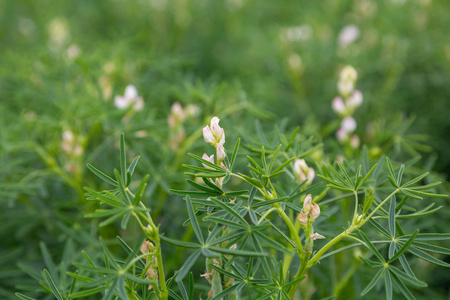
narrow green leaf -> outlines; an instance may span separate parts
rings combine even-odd
[[[427,173],[424,173],[411,180],[406,183],[403,184],[402,187],[407,187],[412,185],[416,183],[424,178],[428,175],[429,175],[429,172],[425,172]]]
[[[450,264],[434,257],[425,252],[414,247],[414,245],[408,249],[409,252],[418,257],[431,263],[445,267],[450,267]]]
[[[144,195],[145,189],[147,185],[147,181],[149,177],[149,174],[147,174],[143,179],[140,184],[133,200],[132,205],[136,207],[138,206],[141,200],[143,195]]]
[[[195,215],[194,209],[190,198],[188,194],[186,197],[186,201],[188,213],[192,225],[195,233],[199,241],[203,246],[204,243],[204,239],[199,225],[197,219]],[[186,272],[185,276],[187,274]]]
[[[210,198],[210,200],[223,209],[227,211],[228,214],[236,218],[242,224],[247,227],[249,227],[249,225],[245,219],[226,204],[214,198]]]
[[[403,246],[388,260],[388,264],[389,264],[394,261],[404,253],[410,246],[416,237],[419,231],[419,229],[417,229],[411,236]]]
[[[392,176],[392,180],[393,178],[395,183],[396,176],[393,168],[393,167],[389,158],[390,157],[386,157],[386,160],[388,168],[389,171],[391,176]]]
[[[43,272],[44,277],[52,292],[55,297],[59,300],[63,300],[63,297],[58,289],[55,284],[52,278],[49,273],[45,268]]]
[[[395,273],[391,273],[391,277],[395,284],[399,289],[404,296],[409,300],[415,300],[415,298],[402,281],[402,280],[397,277]]]
[[[405,169],[405,165],[402,164],[398,172],[397,179],[397,185],[399,186],[401,185],[402,177],[403,179],[403,174]]]
[[[412,277],[401,271],[401,270],[396,267],[392,265],[391,265],[388,267],[390,272],[396,276],[397,278],[410,284],[417,287],[427,287],[427,285],[425,282],[421,281],[414,277]]]
[[[367,294],[379,281],[384,273],[384,268],[383,268],[381,269],[380,269],[371,281],[365,288],[361,293],[361,296],[363,296]]]
[[[388,300],[392,300],[393,289],[392,284],[392,279],[390,273],[387,269],[384,269],[385,282],[386,298]]]
[[[395,237],[396,235],[396,229],[395,231],[396,222],[395,218],[396,216],[395,212],[396,206],[396,199],[395,195],[393,196],[392,196],[390,200],[390,204],[388,220],[389,230],[392,237]]]
[[[262,252],[258,252],[242,250],[233,250],[224,248],[214,247],[209,247],[210,250],[220,253],[229,255],[238,256],[246,256],[250,257],[255,256],[266,256],[269,254]]]
[[[116,179],[119,184],[119,187],[121,192],[123,196],[126,200],[128,205],[132,204],[131,203],[131,201],[129,197],[127,192],[126,192],[124,184],[117,169],[114,170],[114,171]]]
[[[134,159],[128,168],[128,170],[127,170],[130,174],[132,176],[134,172],[136,166],[140,158],[140,156],[135,157]]]
[[[71,294],[70,293],[70,298],[81,298],[86,297],[90,295],[96,294],[106,289],[109,286],[99,286],[97,287],[79,292]]]
[[[357,187],[358,188],[364,184],[368,179],[372,173],[373,173],[377,166],[377,164],[375,164],[369,171],[359,182],[359,183]]]
[[[37,300],[34,298],[32,298],[17,292],[17,293],[14,294],[19,298],[23,300]]]
[[[383,257],[378,251],[376,248],[371,242],[368,238],[363,231],[359,231],[359,233],[361,237],[368,247],[382,263],[385,263],[385,261]]]
[[[182,281],[185,276],[186,276],[193,265],[197,260],[201,254],[201,250],[197,250],[188,258],[184,264],[180,269],[176,275],[176,281]]]
[[[294,157],[291,158],[283,163],[275,169],[272,173],[276,173],[280,171],[285,167],[296,158]]]
[[[119,187],[118,183],[110,177],[99,170],[92,165],[88,163],[87,166],[88,169],[98,177],[107,183],[108,183],[116,187]]]
[[[126,169],[127,171],[126,164],[126,157],[125,146],[124,133],[122,133],[120,137],[120,170],[122,177],[122,181],[125,182],[126,182]]]
[[[441,247],[439,246],[429,244],[420,242],[417,242],[418,239],[416,237],[416,241],[413,246],[419,249],[424,250],[431,252],[438,253],[446,255],[450,255],[450,249]]]

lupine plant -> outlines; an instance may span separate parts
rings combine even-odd
[[[394,163],[387,157],[382,157],[373,166],[364,147],[360,161],[327,164],[316,162],[317,169],[308,166],[305,160],[323,146],[310,141],[299,141],[297,129],[289,134],[282,132],[274,145],[247,145],[248,156],[241,155],[240,139],[227,151],[225,147],[225,131],[219,124],[219,118],[213,117],[209,126],[203,128],[204,140],[215,148],[213,155],[189,153],[193,163],[183,165],[186,169],[186,180],[193,188],[188,190],[172,190],[187,207],[186,231],[192,230],[195,237],[181,240],[164,234],[152,217],[152,213],[143,201],[149,176],[139,179],[137,185],[132,178],[140,156],[136,156],[128,166],[124,134],[120,139],[120,164],[111,177],[91,164],[86,166],[96,175],[112,187],[108,190],[98,191],[85,187],[87,200],[100,202],[100,208],[85,217],[101,219],[101,226],[120,221],[121,229],[126,230],[133,218],[142,237],[128,244],[118,235],[117,240],[125,255],[115,256],[106,242],[100,238],[103,255],[101,261],[93,259],[83,250],[83,261],[74,262],[75,271],[58,271],[45,246],[41,245],[47,267],[43,272],[43,288],[59,299],[84,298],[101,294],[104,299],[290,299],[306,297],[314,287],[315,277],[314,269],[326,266],[331,257],[359,249],[348,264],[348,272],[341,282],[324,293],[338,298],[349,279],[363,263],[372,269],[372,277],[361,291],[361,296],[370,295],[380,285],[384,285],[386,299],[393,299],[394,295],[401,294],[408,299],[414,299],[414,291],[427,286],[424,278],[414,273],[410,263],[416,258],[445,267],[450,265],[434,254],[449,255],[450,250],[432,243],[450,238],[450,234],[421,233],[421,219],[441,209],[433,204],[421,204],[433,197],[448,197],[432,191],[440,182],[423,184],[428,172],[413,177],[406,165]],[[172,270],[165,269],[169,247],[180,247],[190,254],[183,264]],[[342,228],[331,228],[328,224],[335,218],[342,221]],[[69,244],[63,257],[72,255]],[[18,292],[20,299],[33,299]],[[415,211],[418,202],[421,209]]]

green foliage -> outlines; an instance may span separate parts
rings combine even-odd
[[[450,281],[447,274],[450,236],[446,227],[448,216],[448,118],[445,113],[450,92],[448,81],[448,5],[443,1],[312,1],[299,4],[295,2],[219,1],[94,1],[58,2],[6,1],[0,2],[0,218],[0,299],[154,299],[158,298],[191,299],[341,299],[376,298],[383,289],[387,298],[443,299]],[[348,96],[336,89],[340,70],[350,63],[359,75],[352,88],[361,90],[364,100],[351,114],[358,126],[341,141],[335,134],[345,116],[332,111],[331,101],[339,92],[347,104]],[[217,115],[226,131],[225,160],[218,164],[216,149],[201,141],[201,129]],[[344,45],[339,37],[350,24],[359,33],[355,40]],[[131,84],[138,90],[126,109],[118,104]],[[313,222],[306,197],[312,195],[311,209],[321,214]],[[151,242],[149,254],[140,252],[145,240]],[[215,155],[216,160],[204,160],[202,154]],[[297,219],[300,213],[307,216],[302,224]]]

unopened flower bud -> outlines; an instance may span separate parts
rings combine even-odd
[[[355,82],[357,79],[357,72],[353,67],[348,65],[343,68],[340,74],[340,81],[350,81]]]
[[[312,206],[311,211],[310,220],[313,222],[319,217],[320,213],[320,208],[318,204],[316,203]]]
[[[309,236],[312,241],[316,240],[317,239],[325,239],[325,236],[321,235],[317,233],[313,233],[315,234],[312,234]]]
[[[351,117],[347,117],[343,119],[341,123],[341,127],[344,131],[348,132],[352,132],[356,130],[357,125],[355,119]]]
[[[347,109],[346,108],[345,104],[342,98],[340,97],[335,97],[332,102],[332,107],[335,112],[340,115],[344,115],[345,114]]]
[[[358,136],[355,134],[353,134],[350,139],[350,146],[355,149],[359,148],[360,144],[360,140]]]
[[[154,246],[150,241],[146,240],[145,239],[140,247],[140,249],[141,253],[146,254],[150,252],[150,250],[153,250]]]
[[[303,205],[303,209],[305,212],[306,213],[310,212],[312,207],[311,200],[312,202],[312,198],[311,194],[308,194],[305,199]]]
[[[179,102],[174,102],[171,108],[172,115],[177,119],[177,120],[182,122],[185,118],[185,114],[184,110],[182,106]]]
[[[339,81],[337,85],[338,90],[341,95],[345,97],[347,97],[353,92],[354,88],[354,82],[352,81]]]
[[[224,148],[222,145],[223,144],[217,144],[217,160],[219,161],[223,161],[225,159],[226,155]]]
[[[336,132],[336,136],[339,142],[343,143],[344,142],[348,140],[348,132],[343,129],[344,128],[339,128]]]
[[[216,141],[220,141],[222,138],[222,134],[223,136],[224,131],[217,123],[213,123],[210,128],[212,133],[216,140]]]
[[[203,128],[203,136],[205,141],[210,144],[213,145],[215,144],[215,139],[208,125]]]
[[[298,214],[297,219],[302,226],[306,226],[308,221],[308,217],[307,214],[303,213],[303,211],[300,211],[299,216]]]
[[[349,106],[354,109],[358,107],[362,104],[363,100],[363,96],[361,92],[358,90],[357,90],[352,93],[352,95],[348,98],[347,102],[348,106]]]
[[[214,164],[214,155],[208,156],[205,152],[202,157],[202,159],[206,160]],[[205,164],[202,164],[205,168],[211,169],[213,169]]]

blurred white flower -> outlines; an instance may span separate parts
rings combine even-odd
[[[348,132],[343,129],[344,128],[339,128],[336,132],[336,136],[339,142],[341,142],[341,143],[346,141],[347,139],[348,141]]]
[[[347,117],[343,119],[341,123],[341,127],[346,133],[352,132],[356,130],[357,124],[354,118],[350,117]]]
[[[354,25],[348,25],[343,28],[339,34],[338,38],[338,42],[339,46],[344,47],[346,47],[355,41],[360,35],[360,31],[358,27]]]
[[[81,53],[81,51],[80,47],[76,44],[71,44],[68,48],[66,52],[67,56],[70,59],[68,60],[73,60],[78,57]]]
[[[288,60],[288,64],[292,71],[297,72],[297,73],[303,71],[303,65],[301,57],[297,53],[293,53],[289,55]]]
[[[355,90],[352,94],[347,100],[347,105],[354,110],[355,109],[361,105],[363,101],[363,97],[362,93],[359,90]]]
[[[53,19],[52,19],[48,26],[49,42],[49,46],[52,51],[54,51],[58,50],[65,44],[66,44],[70,37],[70,35],[67,23],[65,19],[63,18],[55,18]]]
[[[294,173],[297,178],[299,182],[303,182],[306,180],[305,186],[309,186],[312,182],[313,181],[315,176],[315,172],[313,168],[308,167],[304,159],[299,159],[294,162]]]
[[[332,107],[335,112],[340,115],[345,115],[345,114],[347,110],[346,106],[342,98],[340,97],[335,97],[332,102]]]
[[[185,112],[187,117],[197,117],[200,113],[200,108],[199,106],[194,104],[191,104],[186,107]]]
[[[355,149],[359,148],[360,144],[360,140],[358,136],[359,135],[353,134],[350,138],[350,146]]]
[[[291,27],[286,28],[284,34],[287,40],[292,41],[303,41],[309,39],[312,35],[313,31],[310,25],[306,24],[304,24],[299,26]]]
[[[114,103],[116,107],[123,110],[123,109],[127,109],[128,107],[133,106],[134,111],[139,111],[143,109],[144,105],[144,103],[143,98],[138,96],[138,94],[137,90],[134,85],[128,85],[125,90],[124,96],[118,95],[115,98]]]
[[[217,144],[217,160],[220,162],[224,160],[226,156],[225,150],[222,144],[218,143],[220,144]]]

